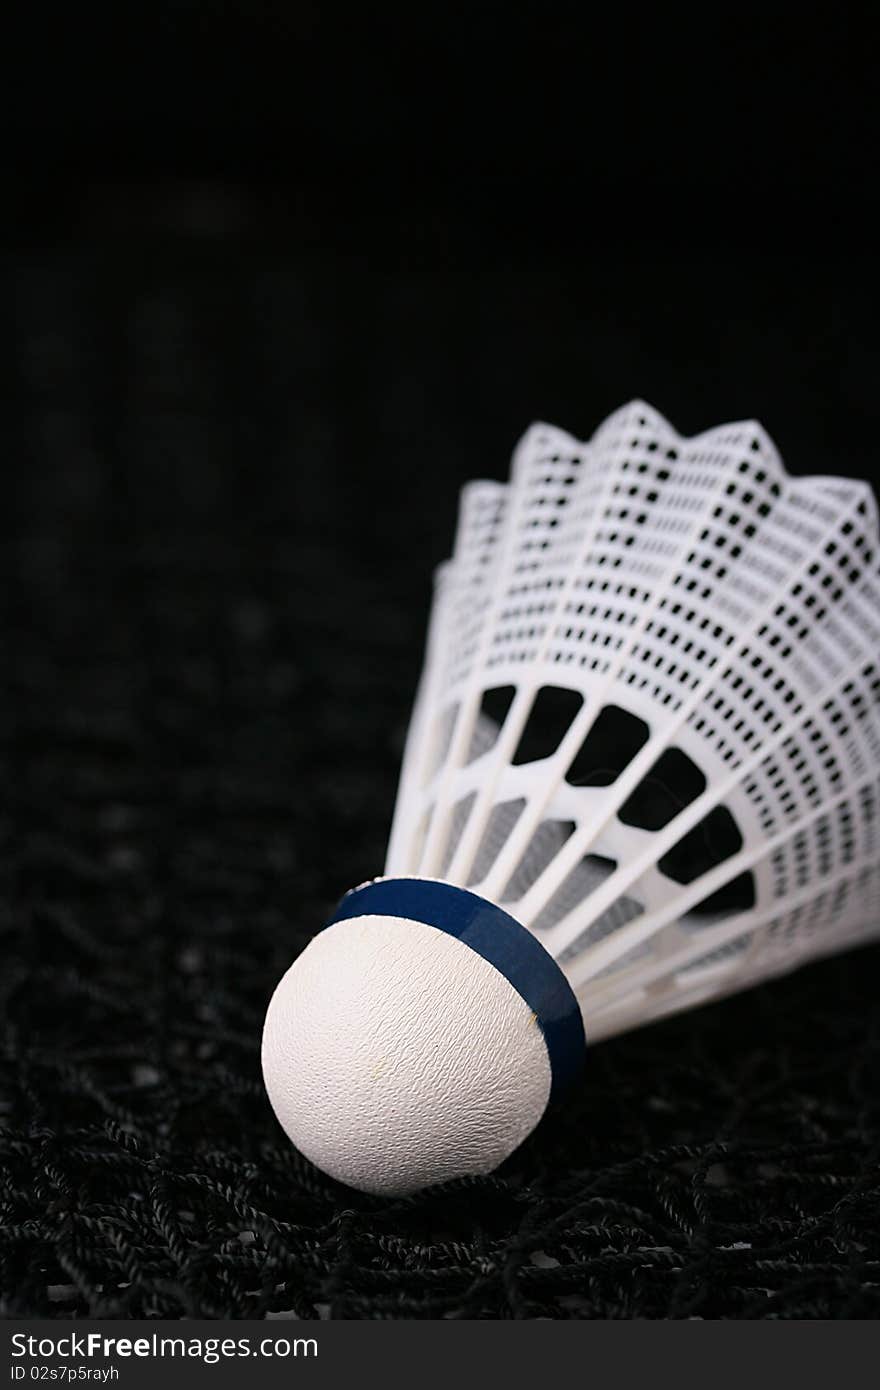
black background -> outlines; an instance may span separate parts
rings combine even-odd
[[[503,476],[516,437],[536,417],[586,436],[609,410],[639,394],[688,434],[730,418],[759,417],[794,471],[876,476],[878,428],[872,45],[850,8],[817,22],[737,7],[696,17],[550,5],[378,13],[205,4],[104,15],[30,6],[7,34],[6,213],[0,279],[2,489],[2,971],[0,1291],[6,1313],[249,1316],[294,1309],[301,1316],[872,1316],[878,1311],[878,981],[876,948],[596,1050],[585,1089],[493,1178],[390,1204],[343,1191],[314,1172],[282,1140],[259,1084],[258,1031],[272,985],[345,888],[380,870],[435,565],[450,547],[458,485],[473,475]]]

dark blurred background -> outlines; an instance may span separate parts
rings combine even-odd
[[[346,12],[322,6],[200,3],[102,13],[33,5],[8,23],[3,94],[5,216],[0,242],[0,609],[5,637],[0,685],[2,888],[0,1015],[0,1311],[16,1314],[393,1316],[874,1316],[878,1303],[878,963],[875,949],[596,1050],[584,1092],[493,1177],[397,1204],[360,1197],[318,1176],[284,1142],[262,1093],[257,1055],[262,1012],[275,981],[346,887],[380,871],[409,707],[420,663],[432,568],[450,549],[459,483],[475,475],[504,476],[516,437],[536,417],[586,436],[619,403],[640,394],[689,434],[729,418],[759,417],[794,470],[876,476],[879,437],[873,44],[851,7],[817,21],[739,8],[684,15],[558,5]]]
[[[416,447],[446,519],[457,481],[479,466],[498,473],[526,420],[546,415],[583,434],[626,396],[644,394],[686,431],[735,415],[759,414],[796,469],[870,469],[876,346],[875,101],[871,36],[851,7],[811,25],[741,6],[687,18],[624,8],[595,14],[575,5],[455,7],[436,17],[393,5],[377,13],[314,5],[184,3],[110,13],[35,4],[16,17],[4,84],[7,204],[4,232],[19,309],[42,284],[42,304],[77,315],[85,339],[76,350],[86,372],[88,351],[112,351],[121,377],[140,319],[199,296],[217,317],[204,331],[253,358],[244,313],[274,333],[262,377],[291,421],[304,416],[308,392],[332,398],[334,422],[363,439],[365,458],[380,440],[389,483]],[[454,404],[473,442],[439,440]],[[219,353],[214,372],[239,380],[240,364]],[[403,438],[404,396],[418,435]],[[86,328],[75,295],[89,302],[95,321]],[[97,387],[119,400],[102,370]]]

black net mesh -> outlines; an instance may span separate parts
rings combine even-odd
[[[594,1050],[582,1089],[496,1175],[395,1202],[366,1197],[329,1182],[291,1150],[272,1117],[259,1077],[259,1035],[266,1002],[276,980],[346,887],[380,871],[427,610],[431,568],[450,542],[458,484],[471,474],[505,475],[508,449],[533,408],[583,432],[619,399],[640,390],[687,428],[734,412],[699,375],[689,421],[684,387],[650,331],[636,350],[606,303],[598,341],[586,343],[555,279],[361,274],[239,250],[134,247],[13,255],[3,266],[2,447],[7,479],[0,519],[3,617],[0,1055],[0,1294],[6,1315],[442,1317],[865,1317],[880,1313],[880,1019],[876,947]],[[778,388],[779,341],[750,342],[755,405]],[[814,439],[804,469],[829,467]],[[858,472],[843,443],[830,465]],[[600,383],[572,414],[593,368]]]

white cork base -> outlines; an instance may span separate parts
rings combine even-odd
[[[487,1173],[499,1165],[532,1130],[544,1113],[552,1081],[546,1044],[533,1012],[502,973],[457,938],[423,923],[387,916],[367,916],[336,923],[318,934],[281,979],[268,1008],[263,1035],[262,1063],[266,1089],[279,1121],[296,1147],[327,1174],[353,1187],[375,1194],[404,1194],[460,1176]]]

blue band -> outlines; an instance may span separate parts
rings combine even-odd
[[[508,913],[475,893],[444,882],[403,878],[372,881],[345,894],[327,925],[364,916],[381,915],[418,921],[456,937],[502,973],[535,1014],[545,1040],[552,1070],[551,1100],[574,1080],[583,1065],[586,1046],[580,1009],[570,986],[559,966],[533,935]]]

